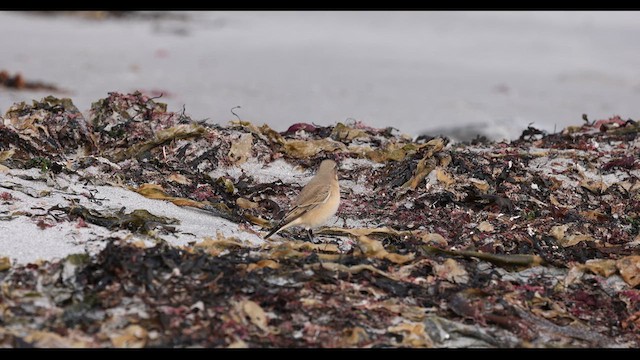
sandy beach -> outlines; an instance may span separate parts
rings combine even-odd
[[[529,124],[551,132],[579,122],[583,113],[599,119],[615,115],[636,120],[640,115],[636,106],[640,82],[635,41],[640,35],[640,13],[623,11],[481,12],[404,12],[278,12],[225,11],[219,12],[180,12],[157,17],[143,16],[99,20],[68,16],[47,16],[16,12],[0,13],[0,31],[19,35],[0,38],[5,71],[18,72],[31,79],[51,83],[69,92],[58,96],[70,96],[81,111],[88,111],[92,102],[112,91],[129,92],[139,89],[154,97],[164,93],[163,101],[176,111],[184,106],[191,117],[221,124],[237,119],[229,112],[234,106],[241,119],[268,124],[280,132],[297,121],[327,125],[353,118],[377,127],[393,126],[413,136],[426,132],[470,139],[477,131],[493,139],[514,139]],[[41,98],[45,93],[0,90],[0,110],[5,111],[12,103]]]
[[[127,16],[0,13],[0,29],[25,35],[0,38],[6,57],[0,81],[0,348],[193,348],[636,348],[640,346],[640,143],[636,96],[640,79],[631,42],[640,32],[637,13],[444,12],[412,13],[197,12],[158,14],[146,12]],[[295,199],[326,158],[336,161],[341,199],[337,213],[310,236],[302,227],[287,229],[266,240],[262,238],[295,205]]]

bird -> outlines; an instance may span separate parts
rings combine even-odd
[[[293,207],[289,211],[282,219],[263,239],[266,239],[282,230],[286,229],[293,226],[301,226],[306,229],[310,240],[313,242],[313,229],[322,225],[332,217],[337,212],[340,202],[340,191],[337,170],[337,163],[329,158],[321,162],[317,173],[303,188],[293,203]]]

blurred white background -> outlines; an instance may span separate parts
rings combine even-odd
[[[165,93],[161,101],[169,104],[169,110],[181,111],[183,104],[191,117],[224,124],[236,118],[229,112],[234,106],[242,119],[284,130],[295,121],[327,125],[353,118],[375,127],[392,126],[413,136],[427,131],[433,134],[463,129],[486,134],[493,138],[516,138],[529,122],[548,131],[582,123],[581,114],[586,113],[592,120],[616,115],[638,119],[640,112],[640,12],[513,12],[507,11],[489,12],[446,11],[422,12],[307,12],[289,11],[285,12],[181,12],[159,17],[141,16],[95,20],[72,16],[50,16],[16,12],[0,12],[0,70],[22,73],[27,80],[49,82],[71,92],[53,95],[71,97],[81,111],[86,112],[93,101],[105,97],[109,91],[130,92],[140,88],[149,94]],[[50,93],[0,89],[0,111],[4,112],[12,102],[40,99]]]

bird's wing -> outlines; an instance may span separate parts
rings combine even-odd
[[[303,206],[317,204],[326,202],[329,197],[332,185],[328,184],[320,186],[310,186],[315,184],[310,183],[306,186],[305,186],[297,197],[294,202],[294,206]]]
[[[312,187],[305,187],[301,192],[294,202],[294,206],[284,217],[282,222],[285,224],[290,222],[301,216],[310,210],[321,204],[325,203],[331,195],[331,186],[327,184],[328,185],[317,188],[318,191],[309,191]]]
[[[331,184],[316,186],[314,185],[320,180],[312,179],[303,189],[295,200],[294,205],[282,219],[277,226],[276,226],[264,237],[266,239],[290,223],[302,216],[309,211],[315,208],[319,205],[326,203],[331,196],[333,191]]]

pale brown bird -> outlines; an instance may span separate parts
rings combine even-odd
[[[305,186],[295,200],[293,207],[283,218],[264,238],[267,239],[281,230],[294,226],[303,226],[308,232],[309,238],[313,241],[313,229],[322,225],[332,217],[337,211],[340,201],[340,191],[337,172],[337,165],[335,161],[331,160],[324,160],[320,165],[317,173]]]

